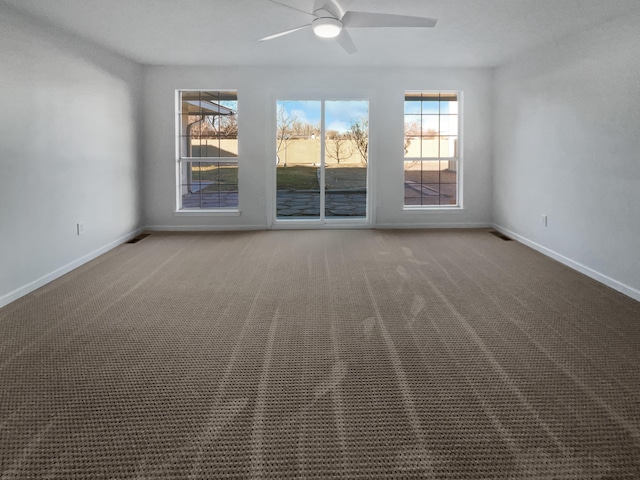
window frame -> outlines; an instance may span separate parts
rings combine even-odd
[[[274,94],[272,98],[276,132],[274,136],[273,148],[279,153],[277,137],[278,122],[277,118],[279,102],[318,102],[320,106],[319,132],[318,137],[320,144],[318,148],[320,173],[319,182],[322,193],[319,205],[321,213],[317,216],[299,216],[295,217],[278,216],[278,174],[277,170],[279,163],[276,163],[268,182],[268,190],[273,193],[270,214],[270,226],[277,228],[297,228],[304,224],[312,228],[332,228],[338,226],[342,228],[359,228],[364,225],[370,225],[374,223],[375,210],[372,206],[374,202],[373,176],[372,159],[375,155],[372,145],[374,141],[371,136],[372,100],[373,93],[369,89],[353,93],[345,92],[338,94],[332,92],[324,93],[313,92],[309,94],[291,94],[287,92]],[[326,138],[327,129],[326,121],[326,104],[330,102],[365,102],[367,106],[367,120],[369,124],[367,135],[368,139],[366,169],[366,207],[364,216],[326,216],[326,165],[327,161]]]
[[[421,132],[419,138],[421,143],[419,156],[408,156],[406,149],[403,155],[402,169],[403,185],[403,209],[405,213],[441,210],[459,210],[463,208],[463,133],[462,129],[463,103],[463,92],[459,90],[405,90],[403,97],[403,145],[407,138],[406,117],[413,115],[420,117],[421,123]],[[406,203],[405,191],[406,187],[406,162],[448,162],[455,162],[456,168],[456,204],[421,205],[411,205]],[[456,135],[443,135],[440,128],[433,137],[438,139],[438,156],[422,155],[422,139],[432,136],[422,134],[422,118],[428,116],[437,116],[439,129],[442,115],[453,115],[449,113],[440,112],[441,95],[455,95],[457,100],[457,116]],[[422,109],[422,100],[420,113],[412,113],[407,110],[407,97],[411,95],[438,95],[438,113],[425,113]],[[453,156],[444,157],[440,155],[441,137],[457,137]],[[439,180],[438,185],[444,185]],[[427,181],[420,184],[427,185]]]
[[[240,216],[239,205],[240,201],[239,176],[240,155],[239,136],[240,127],[238,119],[238,89],[215,88],[199,89],[188,89],[183,88],[175,90],[175,157],[176,179],[176,201],[174,214],[182,216]],[[218,94],[235,94],[236,109],[234,114],[238,123],[236,138],[238,153],[234,156],[208,156],[196,157],[183,155],[183,125],[182,94],[191,92],[214,92]],[[235,206],[225,207],[183,207],[183,189],[185,184],[183,180],[183,172],[186,165],[195,163],[210,164],[235,164],[238,179],[236,185],[238,198]]]

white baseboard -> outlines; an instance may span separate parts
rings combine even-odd
[[[0,308],[1,308],[31,292],[75,269],[133,238],[141,233],[144,229],[138,229],[116,239],[101,247],[39,278],[0,297]]]
[[[405,224],[403,223],[377,224],[372,226],[372,228],[381,229],[458,229],[466,229],[489,228],[493,226],[489,223],[479,222],[470,222],[466,223],[409,223]]]
[[[427,223],[423,224],[417,223],[362,224],[340,225],[339,223],[325,224],[306,224],[302,223],[290,224],[283,222],[268,228],[266,225],[191,225],[187,226],[183,225],[178,226],[170,225],[149,225],[143,228],[144,231],[157,232],[183,232],[248,231],[274,229],[295,229],[299,228],[310,229],[327,229],[336,228],[359,229],[438,229],[458,228],[460,229],[489,228],[493,226],[489,223],[482,222],[476,223]]]
[[[198,225],[182,226],[160,225],[150,225],[145,227],[143,231],[168,232],[204,232],[209,231],[213,232],[218,231],[248,231],[272,229],[274,230],[281,229],[296,229],[300,228],[309,229],[336,229],[340,228],[353,229],[422,229],[475,228],[489,228],[493,226],[488,223],[434,223],[422,224],[418,223],[396,224],[363,224],[341,225],[336,223],[328,225],[324,224],[320,225],[310,224],[293,224],[281,223],[268,228],[264,225],[227,225],[223,226],[211,225]]]
[[[182,225],[178,226],[166,225],[149,225],[143,228],[142,230],[150,232],[200,232],[231,231],[245,231],[266,230],[266,226],[263,224],[258,225],[187,225],[189,226]]]
[[[640,290],[634,288],[612,278],[587,266],[573,260],[548,248],[541,245],[497,224],[491,226],[496,230],[541,253],[575,270],[636,300],[640,302]]]

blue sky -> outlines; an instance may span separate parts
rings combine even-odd
[[[335,130],[342,132],[349,130],[350,126],[353,121],[362,117],[368,118],[368,101],[325,101],[325,118],[326,130]],[[278,101],[278,106],[282,105],[290,116],[296,116],[297,120],[315,125],[319,123],[321,114],[321,101]]]

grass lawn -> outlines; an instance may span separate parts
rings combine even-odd
[[[192,178],[194,182],[203,181],[211,181],[215,183],[237,185],[238,183],[238,169],[236,165],[225,165],[219,166],[215,164],[208,165],[204,164],[200,166],[194,165],[192,169]]]
[[[319,190],[319,184],[317,176],[317,167],[313,166],[295,165],[296,166],[285,167],[277,166],[277,190]]]
[[[213,183],[202,190],[204,191],[236,191],[238,183],[238,167],[234,165],[203,164],[199,166],[194,165],[192,171],[192,182],[204,181]],[[318,167],[311,165],[295,165],[287,167],[277,166],[277,189],[298,191],[303,190],[319,190]],[[366,168],[351,166],[338,166],[334,165],[328,167],[326,171],[326,185],[327,189],[344,188],[350,189],[357,188],[366,188]]]

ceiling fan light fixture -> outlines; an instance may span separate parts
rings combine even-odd
[[[340,33],[342,29],[342,25],[340,21],[336,18],[324,17],[320,17],[315,19],[312,23],[312,28],[316,36],[323,38],[333,38],[337,37]]]

